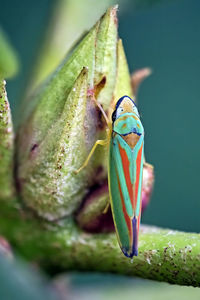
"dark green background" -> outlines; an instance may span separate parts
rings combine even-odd
[[[143,222],[162,226],[190,231],[199,231],[200,227],[199,212],[200,208],[199,195],[199,153],[200,143],[199,139],[200,83],[199,73],[200,65],[200,0],[158,1],[148,1],[141,5],[135,5],[135,1],[129,0],[125,8],[119,11],[119,30],[120,36],[123,40],[131,72],[138,68],[149,66],[153,69],[153,75],[143,83],[138,95],[139,101],[139,106],[145,128],[145,149],[147,161],[152,163],[155,167],[156,183],[151,203],[143,216]],[[49,0],[35,1],[26,0],[20,1],[0,0],[0,22],[18,52],[21,62],[21,70],[19,75],[7,84],[9,97],[13,111],[17,109],[22,91],[27,82],[28,72],[36,55],[53,1]],[[96,9],[94,4],[90,9]]]

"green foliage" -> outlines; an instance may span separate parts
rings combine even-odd
[[[0,29],[0,78],[9,78],[14,76],[17,72],[19,68],[19,65],[17,55],[14,49],[11,47],[10,42],[9,42],[7,37],[1,28]]]
[[[14,139],[13,128],[12,124],[10,108],[5,87],[5,81],[0,78],[0,199],[6,199],[13,197],[14,186],[13,177],[13,165],[14,145]]]
[[[98,127],[99,119],[98,112],[93,97],[107,109],[114,97],[131,93],[130,78],[125,56],[121,42],[118,47],[116,7],[112,7],[105,14],[79,43],[61,65],[32,101],[35,105],[25,118],[18,135],[17,148],[17,176],[24,202],[41,216],[49,220],[54,220],[74,213],[79,207],[90,186],[97,182],[96,174],[98,168],[103,168],[105,163],[104,154],[102,150],[95,154],[93,160],[84,171],[76,176],[75,171],[82,165],[96,139],[102,134]],[[120,73],[124,76],[122,83]],[[104,171],[102,177],[107,178]]]

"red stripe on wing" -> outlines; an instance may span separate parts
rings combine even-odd
[[[132,244],[132,223],[131,219],[128,215],[126,209],[124,200],[122,192],[120,183],[118,174],[116,171],[117,176],[118,186],[120,194],[120,195],[122,206],[124,216],[127,226],[129,232],[129,236],[130,244]]]
[[[127,187],[129,194],[130,200],[133,208],[133,197],[134,195],[133,190],[133,186],[131,182],[130,173],[130,163],[126,152],[124,148],[123,149],[119,143],[118,143],[120,154],[122,162],[124,174]]]

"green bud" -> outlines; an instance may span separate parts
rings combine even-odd
[[[95,96],[98,102],[102,104],[104,109],[108,109],[113,99],[124,94],[131,95],[130,78],[126,61],[121,42],[118,43],[117,32],[117,19],[116,14],[117,6],[109,9],[66,59],[54,74],[31,101],[18,135],[17,144],[17,175],[23,202],[29,207],[36,211],[38,215],[50,220],[54,220],[71,214],[79,208],[89,189],[97,183],[106,180],[106,172],[107,150],[99,147],[86,168],[76,176],[75,171],[83,164],[96,140],[105,135],[103,124],[103,119],[91,97]]]
[[[117,74],[115,87],[114,94],[114,103],[116,103],[118,99],[125,95],[129,96],[129,97],[133,98],[133,94],[132,90],[131,85],[129,70],[122,42],[121,38],[118,42],[117,49]]]
[[[88,71],[85,67],[78,77],[68,97],[60,117],[49,130],[43,141],[39,144],[34,144],[29,154],[29,159],[19,166],[18,170],[20,186],[24,201],[28,206],[37,211],[38,214],[50,220],[51,220],[71,214],[77,207],[80,203],[83,195],[83,191],[89,183],[92,172],[91,168],[87,168],[77,175],[73,172],[78,169],[85,159],[89,150],[88,148],[94,143],[94,139],[87,143],[85,131],[91,119],[87,122],[88,110],[94,108],[93,104],[87,96],[88,82]]]
[[[26,129],[22,128],[23,134],[27,136],[27,150],[29,150],[32,143],[36,142],[39,143],[43,140],[52,124],[57,120],[58,120],[62,112],[69,93],[73,86],[83,67],[87,67],[89,72],[88,79],[88,88],[92,88],[92,81],[94,70],[95,48],[95,43],[98,26],[98,22],[76,48],[70,57],[67,56],[63,63],[58,68],[48,81],[40,88],[36,95],[27,101],[27,105],[23,119],[23,127],[26,123]],[[23,152],[26,150],[23,146]]]
[[[109,202],[108,189],[107,183],[96,189],[91,191],[87,196],[84,202],[81,206],[76,215],[76,219],[80,227],[85,230],[91,232],[105,232],[112,231],[114,228],[110,210],[108,206]]]
[[[14,137],[11,116],[10,108],[5,87],[5,81],[1,79],[0,82],[0,198],[1,200],[9,198],[13,196],[13,154],[14,150],[13,149],[13,141]]]

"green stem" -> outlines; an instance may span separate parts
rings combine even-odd
[[[128,275],[133,275],[160,281],[164,281],[175,284],[199,286],[200,280],[200,241],[199,234],[181,232],[149,226],[143,226],[141,229],[139,247],[139,255],[133,261],[123,256],[118,246],[115,234],[89,234],[82,231],[76,226],[72,220],[65,220],[53,224],[29,217],[16,209],[6,207],[2,207],[0,214],[0,233],[9,239],[19,253],[28,259],[37,263],[47,270],[53,269],[57,271],[76,270],[90,271],[111,272]]]

